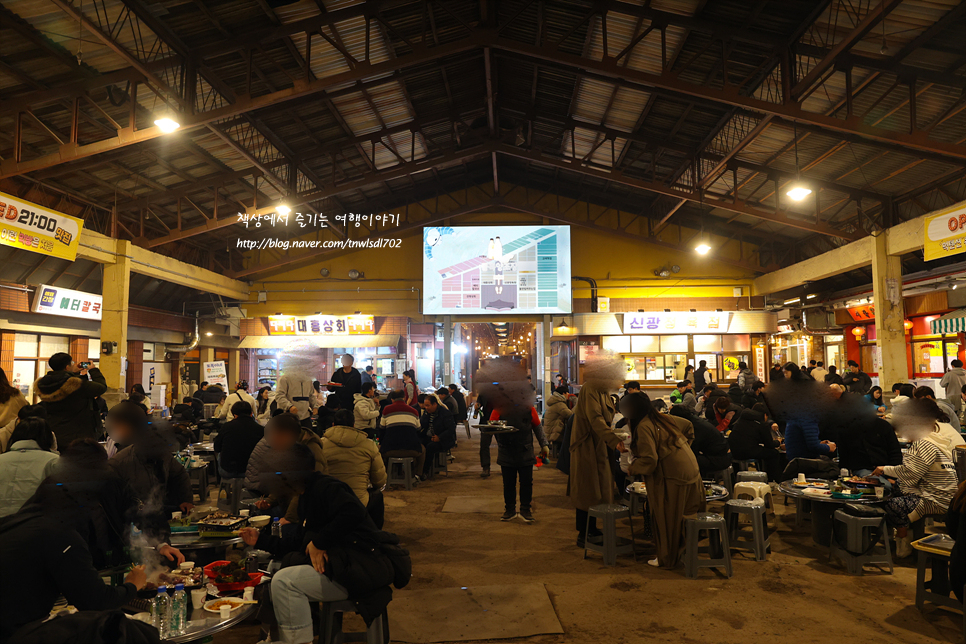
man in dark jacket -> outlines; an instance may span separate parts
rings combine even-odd
[[[136,597],[136,592],[145,586],[146,578],[143,566],[134,567],[120,586],[113,587],[106,585],[93,565],[87,544],[77,529],[86,526],[86,514],[80,508],[81,504],[96,503],[96,495],[90,495],[82,484],[66,493],[62,486],[39,501],[29,502],[17,513],[0,520],[0,578],[6,581],[0,586],[0,643],[6,643],[20,629],[30,623],[47,618],[58,597],[63,595],[68,603],[81,610],[100,611],[123,606]]]
[[[848,371],[843,377],[843,383],[849,392],[858,393],[864,395],[868,393],[872,386],[872,380],[865,372],[861,371],[857,362],[850,360],[848,362]]]
[[[209,383],[206,380],[200,383],[198,388],[191,396],[203,402],[203,397],[204,393],[207,388]]]
[[[520,483],[520,509],[519,516],[527,523],[534,523],[531,509],[532,499],[533,467],[536,462],[532,440],[535,435],[541,448],[541,456],[548,456],[549,448],[542,427],[540,419],[534,407],[520,404],[513,404],[508,401],[492,412],[489,421],[504,420],[510,427],[515,427],[520,431],[496,435],[498,446],[497,464],[501,466],[505,506],[505,512],[500,520],[509,521],[517,516],[516,505],[516,481],[519,476]]]
[[[772,424],[769,420],[766,408],[760,403],[742,411],[736,421],[732,423],[728,440],[734,460],[758,460],[767,474],[769,481],[779,481],[783,468],[779,450],[780,442],[774,438],[772,431]]]
[[[893,427],[885,420],[872,415],[868,415],[842,428],[839,433],[838,442],[840,467],[850,470],[853,474],[860,476],[869,476],[875,468],[881,465],[902,465],[903,458],[900,445]],[[891,488],[891,482],[887,485]]]
[[[362,381],[360,372],[353,367],[354,359],[352,355],[347,353],[343,355],[341,359],[342,367],[335,372],[329,381],[334,384],[327,387],[328,391],[333,392],[338,396],[340,403],[342,409],[352,410],[354,407],[354,394],[361,393]]]
[[[749,393],[744,394],[741,401],[741,406],[746,409],[751,409],[756,404],[766,404],[765,397],[763,390],[765,386],[765,383],[759,380],[754,382]]]
[[[298,505],[300,547],[286,558],[291,564],[273,575],[271,596],[281,642],[312,642],[313,635],[311,603],[349,600],[355,602],[367,625],[384,613],[392,595],[389,585],[393,582],[393,565],[378,547],[389,536],[376,528],[366,509],[349,486],[335,478],[313,471],[314,457],[304,446],[294,445],[289,454],[279,454],[279,458],[300,461],[289,466],[280,461],[273,469],[281,473],[274,493],[280,496],[300,493]],[[281,556],[282,543],[266,529],[261,532],[249,528],[239,531],[245,543]]]
[[[705,360],[701,360],[697,369],[695,370],[693,375],[694,379],[694,385],[696,390],[703,390],[706,385],[710,383],[711,379],[709,371],[707,367],[707,363]]]
[[[216,384],[211,384],[202,392],[201,399],[204,404],[220,404],[221,402],[226,396],[225,390],[220,386]]]
[[[727,441],[722,434],[709,422],[692,413],[682,405],[674,405],[671,410],[671,414],[690,421],[694,428],[694,439],[690,446],[697,461],[702,478],[711,478],[713,474],[729,467],[732,463],[732,458]]]
[[[426,462],[424,468],[424,476],[430,479],[435,456],[440,453],[445,453],[455,445],[456,439],[455,421],[451,412],[439,399],[435,394],[429,394],[424,396],[421,406],[425,413],[421,416],[421,438],[426,448]]]
[[[458,411],[455,417],[456,422],[462,422],[467,420],[468,416],[468,409],[465,397],[456,384],[449,384],[448,387],[450,394],[457,402]]]
[[[75,365],[70,355],[66,353],[56,353],[48,361],[51,371],[36,381],[35,387],[42,405],[47,409],[47,421],[57,438],[58,445],[66,447],[75,439],[92,438],[99,438],[102,430],[100,414],[94,399],[107,391],[107,384],[98,368],[81,368]]]
[[[445,387],[441,387],[435,392],[439,398],[450,411],[454,418],[454,422],[458,420],[459,411],[458,404],[455,398],[451,397],[449,389]]]
[[[218,458],[219,474],[225,478],[244,478],[248,462],[254,448],[264,436],[264,428],[253,417],[253,411],[250,404],[244,400],[233,404],[231,410],[233,420],[221,426],[214,440],[214,450]]]

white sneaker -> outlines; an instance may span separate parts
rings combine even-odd
[[[912,554],[913,550],[911,543],[911,539],[908,535],[904,537],[897,537],[896,542],[896,558],[900,559],[908,557]]]
[[[656,556],[655,558],[648,561],[648,565],[655,567],[660,567],[660,563],[658,558]]]

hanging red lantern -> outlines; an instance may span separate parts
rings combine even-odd
[[[910,331],[913,327],[914,325],[912,321],[908,320],[904,320],[903,324],[904,328],[906,331]]]
[[[851,332],[856,338],[860,338],[865,335],[865,331],[864,327],[860,326],[853,327]]]

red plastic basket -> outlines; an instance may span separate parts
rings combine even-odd
[[[219,583],[213,581],[217,576],[213,568],[218,567],[231,563],[225,560],[221,560],[210,563],[203,568],[206,578],[221,592],[239,591],[247,587],[257,586],[260,582],[263,576],[262,572],[249,573],[250,579],[245,582]]]

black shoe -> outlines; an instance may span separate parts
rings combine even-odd
[[[483,478],[488,478],[490,475],[490,471],[489,469],[485,469],[481,472],[480,477]]]
[[[519,515],[525,522],[529,524],[534,522],[535,520],[529,508],[521,508]]]
[[[507,509],[501,517],[501,521],[509,521],[516,517],[516,513],[515,510],[511,510]]]

